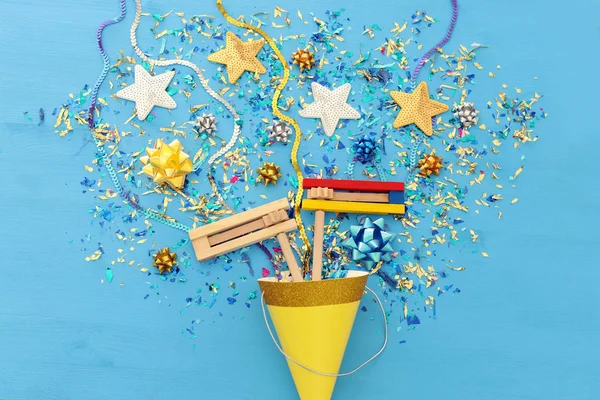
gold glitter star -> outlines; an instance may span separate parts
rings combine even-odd
[[[169,248],[165,247],[155,254],[153,256],[154,259],[153,266],[155,266],[159,269],[159,273],[162,274],[166,271],[170,273],[172,271],[172,267],[177,263],[176,259],[178,254],[174,253],[171,253]]]
[[[275,165],[274,163],[269,163],[265,162],[262,167],[257,169],[258,176],[257,177],[256,182],[264,181],[264,185],[267,186],[268,183],[273,183],[274,186],[277,182],[278,178],[282,176],[280,172],[280,167]]]
[[[226,48],[216,52],[208,56],[209,61],[226,65],[230,84],[234,84],[240,78],[244,71],[261,74],[266,73],[266,68],[256,57],[264,44],[264,39],[244,42],[232,32],[227,32],[226,37]]]
[[[428,89],[426,82],[421,82],[414,91],[410,94],[398,91],[391,91],[390,93],[393,99],[401,108],[401,109],[393,124],[394,128],[398,129],[413,123],[427,135],[430,136],[433,134],[432,117],[442,113],[448,111],[449,107],[442,103],[430,99]]]

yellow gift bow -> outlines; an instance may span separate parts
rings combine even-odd
[[[146,148],[147,155],[140,158],[140,160],[144,165],[142,172],[152,178],[155,183],[160,184],[167,184],[176,189],[179,189],[183,187],[186,175],[193,171],[193,165],[187,153],[183,152],[183,147],[178,140],[174,140],[170,144],[166,144],[162,139],[158,139],[154,148]]]

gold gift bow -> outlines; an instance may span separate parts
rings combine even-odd
[[[282,64],[284,71],[283,77],[276,88],[272,101],[272,106],[273,114],[280,119],[285,121],[292,125],[296,133],[291,153],[291,162],[297,177],[298,183],[298,188],[295,198],[294,211],[295,219],[297,223],[301,238],[305,245],[307,250],[303,256],[303,263],[306,271],[308,268],[308,264],[311,257],[312,247],[307,236],[302,220],[300,212],[300,204],[302,200],[303,192],[303,176],[298,164],[298,153],[301,137],[301,129],[294,118],[284,115],[279,109],[278,104],[278,100],[283,90],[286,86],[289,80],[290,68],[285,58],[280,51],[271,37],[262,30],[256,27],[237,20],[227,13],[222,4],[222,0],[216,0],[217,7],[226,20],[233,25],[247,29],[257,33],[265,39],[279,60]]]

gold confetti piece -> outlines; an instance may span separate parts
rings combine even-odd
[[[491,72],[489,72],[488,75],[493,78],[495,78],[495,74]]]
[[[514,198],[511,202],[511,204],[514,204],[518,202],[518,198]]]
[[[297,14],[300,20],[303,20],[303,17],[301,12],[300,11],[299,9],[297,12]]]
[[[476,242],[479,236],[476,234],[474,230],[470,230],[471,238],[472,242]]]
[[[515,173],[513,177],[513,180],[515,180],[522,172],[524,168],[524,166],[521,166]]]
[[[87,262],[91,261],[95,261],[101,258],[103,253],[99,250],[96,250],[93,254],[85,258],[86,263]]]
[[[395,34],[397,37],[401,32],[405,30],[407,26],[407,22],[405,22],[401,27],[398,23],[394,22],[395,27],[390,31]]]
[[[275,6],[274,13],[274,18],[281,17],[283,13],[287,13],[287,10],[284,9],[278,6]]]
[[[92,172],[93,172],[93,168],[86,165],[83,167],[87,170],[85,171]]]
[[[488,256],[489,255],[485,252],[481,252],[481,254],[482,256],[487,258]]]

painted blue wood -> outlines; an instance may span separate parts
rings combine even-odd
[[[396,204],[404,204],[404,192],[402,191],[391,191],[389,194],[389,203]]]
[[[33,0],[1,0],[0,27],[2,58],[0,65],[0,316],[0,399],[281,399],[297,398],[284,361],[269,342],[258,306],[245,311],[245,305],[187,310],[183,298],[212,277],[224,287],[231,275],[222,274],[219,267],[195,268],[187,284],[168,284],[153,278],[156,289],[149,289],[148,278],[132,267],[110,265],[121,246],[112,226],[104,230],[90,225],[89,211],[95,203],[90,195],[82,195],[83,165],[92,163],[94,150],[82,129],[62,140],[52,134],[52,118],[39,128],[22,114],[27,110],[34,115],[41,106],[48,112],[66,100],[66,94],[92,83],[102,66],[94,45],[96,25],[117,14],[117,1]],[[495,79],[480,77],[476,86],[487,93],[499,91],[501,83],[543,93],[551,116],[537,131],[543,137],[527,155],[527,168],[517,181],[519,201],[498,223],[495,215],[484,216],[481,239],[490,258],[460,254],[468,269],[452,279],[463,293],[439,299],[436,320],[424,320],[415,331],[392,332],[390,346],[380,359],[353,377],[339,379],[334,399],[510,399],[581,400],[598,398],[600,354],[598,344],[600,298],[597,294],[600,213],[595,209],[599,190],[595,161],[600,139],[595,118],[598,78],[592,67],[600,61],[594,47],[598,37],[598,24],[591,17],[600,15],[600,3],[587,0],[559,1],[461,1],[461,19],[453,43],[479,42],[492,47],[482,53],[482,64],[502,66]],[[325,10],[345,7],[352,29],[346,40],[359,40],[363,23],[387,26],[422,8],[440,20],[424,43],[429,46],[443,31],[450,6],[446,1],[380,2],[302,1],[280,0],[277,4],[294,12],[299,6],[308,20],[310,10],[321,16]],[[382,338],[374,304],[366,299],[368,311],[359,313],[343,367],[346,371],[377,349]],[[112,56],[127,45],[131,12],[124,23],[106,31],[106,48]],[[234,15],[272,9],[276,3],[261,0],[252,3],[231,0],[228,5]],[[191,14],[219,14],[213,2],[179,1],[176,9]],[[174,243],[182,236],[159,226],[150,240]],[[101,241],[109,254],[95,264],[82,261]],[[145,11],[163,13],[175,5],[166,1],[147,1]],[[179,332],[197,318],[196,340]],[[109,266],[116,270],[113,284],[99,284]],[[133,258],[146,262],[147,258],[138,251]],[[559,181],[563,191],[550,190]]]

